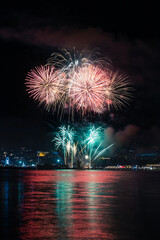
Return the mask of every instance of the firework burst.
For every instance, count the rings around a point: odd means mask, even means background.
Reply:
[[[49,66],[39,66],[29,72],[26,78],[26,84],[27,90],[29,94],[33,99],[38,100],[40,104],[44,103],[46,107],[46,108],[50,108],[51,105],[56,105],[58,101],[62,101],[64,94],[63,95],[64,91],[65,84],[64,86],[65,76],[60,71],[56,70],[55,69],[54,67],[50,68]]]
[[[106,84],[106,73],[98,67],[96,65],[96,67],[90,64],[91,65],[83,67],[78,71],[80,72],[75,72],[73,76],[69,81],[69,97],[71,102],[75,107],[77,111],[82,110],[82,114],[84,114],[88,111],[91,111],[97,113],[101,113],[105,110],[103,104],[105,99],[104,98],[104,91]]]

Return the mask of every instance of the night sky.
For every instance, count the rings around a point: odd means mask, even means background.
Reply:
[[[46,1],[30,2],[15,2],[11,3],[6,1],[0,5],[0,29],[1,77],[0,106],[0,148],[15,148],[21,146],[27,146],[47,150],[52,147],[50,129],[48,125],[49,122],[57,122],[56,116],[48,113],[33,100],[27,94],[24,83],[27,73],[36,66],[42,65],[46,63],[52,52],[56,51],[60,48],[87,46],[91,48],[99,48],[107,57],[111,58],[115,68],[120,69],[130,75],[135,87],[134,99],[130,106],[125,111],[113,112],[101,118],[107,125],[110,138],[122,142],[134,138],[142,151],[153,151],[159,148],[160,138],[160,83],[159,79],[160,75],[160,35],[158,5],[146,3],[142,6],[137,5],[129,1],[129,5],[122,4],[115,1],[108,3],[98,5],[98,2],[87,5],[81,2],[69,3]]]

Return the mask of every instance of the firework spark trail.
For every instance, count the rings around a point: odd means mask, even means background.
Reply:
[[[64,126],[63,126],[59,128],[59,132],[57,132],[55,137],[52,141],[56,142],[55,143],[55,147],[63,152],[64,163],[66,166],[66,147],[65,149],[66,143],[66,138]]]
[[[75,135],[75,130],[69,126],[66,129],[66,126],[62,126],[58,128],[60,129],[59,130],[56,134],[56,136],[53,141],[55,141],[57,146],[59,147],[61,144],[64,148],[67,142],[71,142],[72,144],[73,140],[73,139]]]
[[[131,80],[128,75],[123,73],[119,73],[117,70],[116,72],[112,72],[109,78],[109,80],[110,81],[106,82],[105,95],[106,99],[105,102],[107,105],[109,111],[111,107],[117,110],[120,109],[124,108],[127,104],[128,105],[132,97],[132,93],[134,89]]]
[[[85,142],[88,144],[92,144],[90,145],[94,144],[97,140],[99,140],[102,135],[102,127],[95,128],[94,124],[89,130],[89,136],[85,135]]]
[[[87,159],[89,165],[89,169],[90,168],[92,167],[92,163],[105,153],[108,149],[112,147],[115,144],[112,144],[105,148],[101,150],[99,150],[103,142],[104,141],[101,141],[98,146],[95,150],[93,154],[92,153],[93,147],[90,147],[86,149],[87,145],[87,143],[84,147],[82,146],[79,147],[80,149],[77,156],[80,161],[81,161],[84,166],[85,164],[85,159]],[[86,157],[87,155],[87,158]]]
[[[100,143],[96,149],[92,157],[93,159],[95,155],[96,157],[97,152],[101,146],[103,142],[100,142]]]
[[[63,70],[71,73],[73,71],[77,71],[79,67],[89,66],[87,65],[92,64],[93,64],[97,66],[106,67],[104,68],[111,69],[112,67],[111,61],[109,58],[103,57],[102,56],[96,49],[91,50],[87,48],[86,47],[82,49],[78,49],[74,47],[71,49],[63,49],[59,52],[55,52],[51,54],[51,56],[48,60],[47,65],[52,66],[53,66],[59,69],[59,68]]]
[[[113,146],[115,144],[112,144],[110,145],[99,152],[95,157],[93,156],[92,162],[93,162],[107,150]],[[96,152],[97,152],[97,151],[96,150]]]
[[[102,129],[103,131],[102,127],[95,128],[94,124],[89,130],[89,134],[88,138],[86,138],[87,143],[88,147],[89,163],[89,167],[90,169],[92,165],[92,161],[93,157],[96,153],[102,144],[103,141],[101,141],[102,135]],[[97,146],[98,143],[98,148]],[[99,143],[100,141],[100,145]],[[95,149],[96,147],[96,151]],[[94,154],[93,152],[94,150]]]
[[[57,149],[61,149],[63,152],[64,162],[66,166],[67,161],[66,157],[70,155],[71,152],[71,158],[72,157],[73,157],[72,155],[74,155],[76,151],[76,148],[74,143],[75,131],[75,130],[68,125],[67,127],[63,125],[64,126],[59,127],[59,129],[54,138],[52,141],[54,141]]]

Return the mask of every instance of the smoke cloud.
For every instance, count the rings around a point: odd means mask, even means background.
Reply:
[[[124,129],[116,131],[115,130],[113,127],[108,127],[105,131],[105,142],[108,144],[113,143],[117,145],[117,146],[121,146],[126,143],[130,142],[134,136],[136,136],[139,131],[139,127],[135,125],[129,124],[124,128]]]

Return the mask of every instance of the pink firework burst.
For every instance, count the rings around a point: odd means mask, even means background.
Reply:
[[[32,70],[27,74],[26,81],[27,90],[30,96],[34,99],[39,101],[39,103],[44,103],[47,109],[48,108],[52,105],[56,105],[57,101],[59,101],[62,96],[63,88],[64,85],[63,82],[65,78],[64,73],[63,74],[59,71],[55,70],[54,66],[52,68],[48,66],[39,66]]]
[[[80,68],[78,72],[74,72],[74,75],[70,78],[69,83],[69,97],[71,102],[73,106],[75,106],[76,110],[82,110],[82,114],[84,114],[88,111],[91,111],[95,113],[102,113],[104,110],[105,92],[107,73],[98,67],[91,64],[87,66]]]

